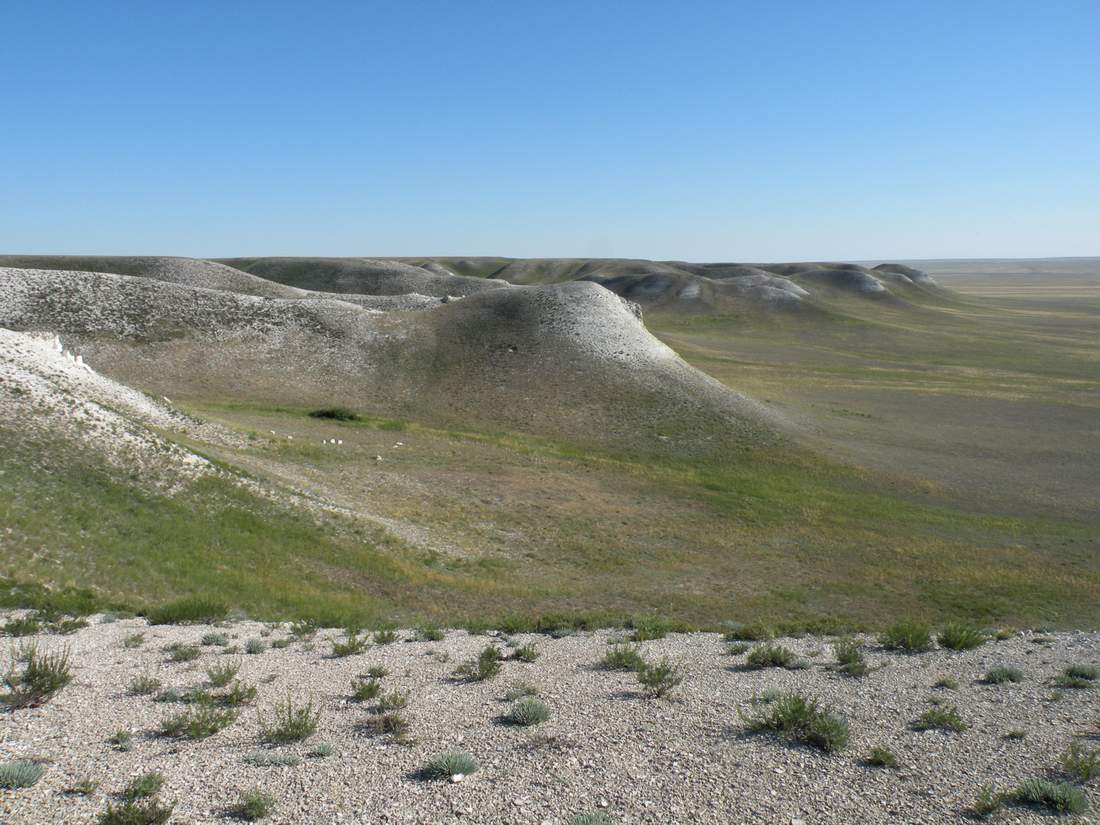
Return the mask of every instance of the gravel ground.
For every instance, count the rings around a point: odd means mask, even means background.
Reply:
[[[344,635],[335,629],[251,656],[207,646],[195,662],[169,663],[162,647],[173,642],[197,642],[215,628],[228,634],[232,645],[291,638],[287,628],[242,621],[224,626],[148,626],[140,619],[100,622],[67,637],[38,637],[44,651],[70,646],[76,680],[47,705],[0,717],[0,760],[35,758],[49,762],[45,776],[33,788],[0,792],[2,823],[90,823],[134,776],[156,770],[168,777],[160,799],[176,803],[174,823],[224,823],[241,790],[262,786],[278,800],[268,823],[563,823],[578,812],[603,811],[617,823],[931,823],[966,821],[966,809],[984,782],[1005,788],[1031,776],[1054,776],[1059,755],[1077,734],[1097,733],[1097,690],[1056,690],[1051,682],[1068,663],[1100,663],[1100,633],[1022,634],[963,653],[940,651],[910,656],[886,652],[867,639],[871,673],[860,680],[841,676],[825,667],[834,659],[827,639],[780,640],[812,663],[808,669],[748,671],[717,634],[675,634],[639,645],[646,658],[667,656],[683,667],[684,683],[667,699],[641,696],[633,674],[595,669],[615,633],[608,631],[562,638],[516,635],[512,643],[534,642],[541,654],[533,664],[507,660],[496,680],[467,684],[451,679],[455,667],[493,641],[507,651],[507,640],[451,631],[440,642],[409,641],[413,634],[344,658],[332,658],[330,640]],[[239,657],[242,680],[258,686],[258,697],[233,725],[205,741],[171,740],[156,736],[159,722],[185,706],[126,694],[134,676],[154,672],[165,687],[190,688],[204,685],[208,665]],[[747,731],[738,711],[751,712],[753,696],[774,688],[803,690],[849,719],[853,733],[848,747],[834,756]],[[389,669],[383,688],[409,691],[410,744],[363,731],[372,706],[348,701],[352,678],[377,664]],[[321,710],[320,730],[306,742],[273,749],[260,743],[260,721],[288,692],[297,699],[312,698]],[[550,720],[529,729],[500,724],[506,689],[519,681],[534,683],[553,712]],[[449,749],[466,750],[482,767],[459,783],[422,781],[411,776],[431,755]],[[935,697],[954,704],[972,727],[964,733],[915,732],[907,726]],[[1027,674],[1023,683],[988,686],[978,682],[989,666],[1012,664]],[[303,762],[293,767],[255,767],[245,759],[259,750],[298,754]],[[897,770],[868,767],[862,760],[874,745],[886,746],[899,757]],[[994,817],[997,822],[1049,822],[1038,812],[1012,806]],[[119,728],[133,731],[133,749],[123,753],[106,742]],[[84,777],[99,780],[100,789],[88,797],[65,792]],[[127,649],[122,639],[139,631],[146,634],[141,648]],[[326,759],[306,755],[322,741],[335,749]],[[944,675],[958,680],[957,691],[932,687]],[[1096,781],[1087,791],[1094,811],[1100,803]],[[1022,740],[1004,737],[1015,728],[1027,732]]]

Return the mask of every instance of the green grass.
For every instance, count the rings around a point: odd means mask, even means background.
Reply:
[[[286,744],[303,741],[315,733],[319,724],[321,712],[319,708],[314,709],[312,699],[298,705],[288,693],[286,700],[275,705],[270,718],[261,717],[261,737],[264,742],[271,744]]]
[[[163,720],[159,728],[160,735],[168,738],[198,740],[209,738],[232,724],[238,717],[238,710],[232,707],[220,708],[208,700],[195,703],[188,709]]]
[[[152,621],[211,621],[232,607],[260,619],[311,619],[328,626],[430,623],[457,627],[541,624],[542,616],[582,617],[577,624],[623,624],[640,615],[639,639],[669,627],[719,629],[731,617],[750,626],[882,630],[903,614],[931,624],[1100,626],[1100,540],[1095,515],[991,500],[974,488],[950,490],[878,455],[849,467],[789,443],[732,438],[707,441],[708,432],[645,432],[620,442],[507,431],[489,421],[458,423],[418,409],[355,409],[359,421],[308,416],[339,399],[301,398],[299,403],[242,398],[191,399],[188,409],[244,432],[294,432],[295,442],[259,440],[246,450],[194,444],[224,467],[237,467],[263,481],[269,474],[296,478],[337,500],[371,483],[374,452],[385,451],[398,430],[417,446],[383,465],[403,482],[372,491],[371,507],[386,519],[409,523],[460,552],[441,554],[411,546],[365,521],[281,507],[218,478],[187,485],[173,497],[142,491],[78,446],[64,449],[9,427],[0,433],[1,513],[11,534],[0,550],[0,565],[19,574],[0,583],[0,604],[58,607],[74,614],[107,608],[145,612]],[[805,411],[825,428],[834,419],[880,446],[919,424],[916,436],[928,436],[961,398],[973,420],[1023,409],[1021,403],[1090,414],[1096,403],[1080,388],[1100,375],[1087,344],[1096,334],[1086,322],[1060,318],[1072,335],[1042,318],[959,299],[915,311],[839,300],[826,321],[690,318],[648,313],[646,322],[691,362],[782,410]],[[336,428],[350,434],[348,450],[319,451],[318,438]],[[48,560],[27,551],[50,546]]]
[[[788,669],[805,669],[806,663],[792,651],[784,646],[772,643],[765,643],[751,649],[746,657],[746,667],[757,669],[770,668],[774,667]]]
[[[122,792],[123,798],[129,801],[134,801],[154,797],[160,792],[166,780],[162,773],[150,772],[139,776],[132,780]]]
[[[14,789],[30,787],[36,784],[45,772],[45,766],[39,763],[25,760],[19,760],[10,762],[0,763],[0,789]]]
[[[499,649],[493,645],[487,645],[476,658],[463,663],[454,671],[454,677],[462,681],[479,682],[495,678],[500,673],[503,655]]]
[[[12,660],[7,673],[3,678],[4,693],[0,693],[0,703],[13,710],[37,707],[49,701],[73,680],[69,650],[65,648],[51,652],[40,652],[35,643],[23,645],[12,653]]]
[[[982,683],[993,685],[1009,683],[1017,683],[1021,682],[1025,679],[1025,675],[1019,668],[1001,665],[990,668],[982,678]]]
[[[937,730],[960,733],[969,729],[970,725],[963,719],[954,705],[933,706],[925,711],[910,724],[911,729],[918,731]]]
[[[956,651],[969,650],[984,644],[988,639],[988,635],[978,628],[959,622],[953,622],[945,625],[938,635],[937,640],[941,647]]]
[[[910,620],[904,620],[890,624],[880,636],[880,642],[886,649],[897,650],[908,653],[918,653],[930,651],[933,647],[931,629],[927,624]]]
[[[241,793],[239,800],[231,809],[232,815],[239,819],[247,821],[256,821],[266,818],[273,812],[275,805],[275,798],[261,788],[254,788]]]
[[[608,651],[598,665],[601,669],[610,670],[632,671],[637,672],[643,670],[647,664],[636,647],[625,643],[616,643],[609,646]]]
[[[536,697],[528,696],[517,700],[503,717],[506,722],[513,725],[528,727],[547,721],[551,715],[551,710],[546,704]]]
[[[475,758],[466,752],[458,751],[447,751],[431,757],[419,770],[418,775],[424,779],[439,779],[452,777],[458,775],[467,776],[477,771],[479,766]]]

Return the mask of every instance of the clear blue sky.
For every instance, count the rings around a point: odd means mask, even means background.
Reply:
[[[1100,255],[1100,2],[613,2],[448,0],[444,2],[62,2],[11,0],[0,4],[0,184],[0,252],[226,255],[405,255],[618,256],[707,260],[773,260]]]

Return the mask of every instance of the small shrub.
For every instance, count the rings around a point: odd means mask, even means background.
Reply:
[[[458,751],[448,751],[432,757],[420,770],[417,774],[424,779],[435,779],[448,778],[460,775],[464,776],[469,775],[477,771],[479,766],[476,760],[469,753]]]
[[[541,723],[549,719],[551,715],[550,707],[536,697],[524,697],[515,702],[503,719],[510,724],[527,727]]]
[[[792,651],[784,646],[768,642],[757,646],[750,650],[746,658],[746,666],[750,668],[759,669],[774,667],[789,669],[798,669],[806,665]]]
[[[532,663],[538,659],[540,654],[536,646],[531,642],[516,649],[513,654],[513,658],[526,663]]]
[[[161,686],[160,680],[148,673],[145,673],[132,679],[128,686],[127,693],[132,696],[140,696],[149,695],[157,691]]]
[[[127,752],[133,750],[133,738],[131,732],[124,729],[120,729],[110,736],[107,741],[111,745],[117,750],[123,752]]]
[[[133,649],[141,647],[144,642],[145,636],[144,632],[137,632],[125,636],[122,643],[124,648]]]
[[[364,680],[361,679],[353,682],[351,700],[358,702],[372,701],[379,696],[381,688],[381,683],[376,679],[371,678]]]
[[[396,690],[381,695],[378,700],[378,708],[380,712],[386,712],[404,709],[408,705],[409,692]]]
[[[159,793],[165,782],[165,778],[161,773],[151,772],[139,776],[130,782],[121,794],[127,801],[134,801],[154,797]]]
[[[519,682],[511,685],[503,696],[506,701],[513,702],[524,697],[538,696],[539,690],[535,685],[525,682]]]
[[[335,753],[335,749],[330,743],[319,743],[309,750],[307,755],[313,758],[326,758],[331,756]]]
[[[1010,740],[1021,740],[1026,738],[1026,731],[1019,729],[1012,729],[1005,734],[1003,738]]]
[[[866,762],[868,765],[887,768],[896,768],[898,763],[896,757],[889,749],[879,746],[874,746],[869,752]]]
[[[880,642],[886,649],[915,653],[926,652],[932,649],[932,637],[930,627],[924,624],[909,620],[896,623],[885,631],[880,638]]]
[[[236,680],[228,691],[216,697],[216,701],[220,704],[227,707],[240,707],[249,704],[256,699],[257,692],[257,688]]]
[[[366,676],[371,679],[382,679],[389,675],[388,669],[380,665],[376,665],[369,668],[365,672]]]
[[[347,408],[337,406],[319,409],[309,412],[308,414],[311,418],[355,422],[363,420],[359,414]]]
[[[937,689],[952,690],[956,690],[959,688],[959,684],[957,680],[951,677],[944,676],[939,678],[933,685],[933,688]]]
[[[773,703],[785,695],[784,691],[778,688],[766,688],[758,694],[754,695],[750,701],[754,704],[769,704]]]
[[[1007,798],[1006,794],[998,793],[992,785],[986,784],[981,787],[970,807],[970,811],[979,818],[985,818],[997,811],[1003,806]]]
[[[337,658],[345,657],[363,652],[367,648],[368,644],[367,640],[354,633],[348,633],[343,641],[332,640],[332,657]]]
[[[1035,806],[1060,814],[1081,814],[1087,811],[1089,807],[1087,797],[1079,787],[1063,782],[1058,783],[1039,778],[1031,778],[1021,783],[1012,793],[1011,799],[1019,804]]]
[[[212,600],[194,597],[177,600],[169,603],[146,611],[146,620],[152,625],[203,623],[209,624],[224,619],[228,613],[228,608],[223,604]]]
[[[833,645],[834,654],[837,660],[836,670],[848,676],[856,678],[864,676],[869,671],[859,640],[850,638],[840,640]]]
[[[394,712],[376,714],[368,717],[361,726],[368,735],[389,735],[398,741],[404,741],[409,727],[407,721],[400,715]]]
[[[251,655],[255,655],[263,653],[266,649],[266,645],[262,639],[258,638],[249,638],[245,645],[245,653]]]
[[[637,679],[647,693],[652,696],[659,698],[667,695],[682,682],[682,674],[679,668],[666,658],[662,658],[657,664],[646,664],[644,668],[637,672]]]
[[[229,645],[229,638],[227,634],[218,632],[211,632],[203,635],[200,643],[204,646],[219,646],[223,647]]]
[[[275,753],[263,751],[256,751],[246,756],[244,761],[249,764],[258,767],[270,767],[274,766],[283,767],[293,767],[301,764],[301,759],[297,756],[293,754],[279,753]]]
[[[1008,683],[1018,683],[1023,681],[1025,677],[1022,671],[1017,668],[1009,666],[995,666],[987,671],[982,680],[984,684],[994,685]]]
[[[634,646],[624,643],[614,643],[599,664],[602,669],[639,672],[645,668],[646,662]]]
[[[316,633],[319,628],[318,621],[311,619],[303,619],[292,623],[289,630],[292,635],[300,639],[310,638]]]
[[[200,740],[212,736],[230,725],[237,719],[238,713],[234,708],[219,708],[206,701],[196,704],[184,711],[163,721],[159,729],[160,735],[170,738],[185,738],[193,740]]]
[[[288,638],[282,638],[271,641],[270,648],[280,650],[289,647],[292,643],[292,639]]]
[[[949,623],[942,628],[937,640],[941,646],[947,649],[958,651],[973,649],[985,643],[988,639],[987,635],[980,629],[967,624],[955,622]]]
[[[213,687],[218,688],[224,687],[229,684],[237,675],[241,667],[241,663],[238,659],[232,661],[216,664],[211,666],[206,669],[206,673],[210,683]]]
[[[0,702],[13,710],[40,706],[46,703],[73,680],[68,647],[53,653],[41,654],[35,644],[25,644],[13,653],[10,668],[2,681],[8,692],[0,695]]]
[[[1090,749],[1074,741],[1061,755],[1059,759],[1060,768],[1067,775],[1082,784],[1086,784],[1095,777],[1100,776],[1100,748]]]
[[[476,659],[463,663],[455,670],[454,675],[461,680],[472,682],[486,681],[493,678],[500,673],[502,655],[499,649],[492,645],[488,645],[484,648]]]
[[[398,634],[393,629],[379,629],[373,635],[373,640],[376,645],[386,645],[394,643],[398,640]]]
[[[24,760],[19,760],[10,762],[0,763],[0,789],[13,789],[30,787],[36,784],[45,772],[45,766],[36,762]]]
[[[97,821],[97,825],[166,825],[170,820],[175,805],[170,804],[164,807],[155,797],[139,801],[127,801],[117,806],[110,804],[106,810]]]
[[[306,740],[315,733],[320,719],[320,709],[314,709],[312,699],[301,705],[296,705],[289,693],[285,702],[275,705],[270,723],[260,719],[262,741],[274,744],[284,744]]]
[[[420,641],[439,641],[445,638],[444,631],[438,627],[433,625],[425,625],[417,629],[417,636]]]
[[[724,634],[724,640],[728,642],[735,641],[743,641],[752,642],[769,641],[774,638],[776,634],[774,628],[765,624],[756,623],[752,624],[732,624]]]
[[[201,655],[201,651],[199,647],[194,645],[181,643],[173,643],[164,648],[170,661],[177,663],[192,661],[196,659]]]
[[[233,816],[248,821],[256,821],[266,818],[274,810],[275,800],[273,796],[259,788],[255,788],[241,793],[240,798],[231,810]]]
[[[751,646],[746,642],[732,642],[727,645],[727,654],[730,655],[735,656],[743,654],[749,650]]]
[[[930,708],[922,713],[910,726],[913,730],[922,731],[936,729],[955,732],[963,732],[971,727],[962,718],[954,704]]]
[[[762,731],[771,731],[829,753],[843,749],[849,740],[850,732],[848,723],[842,718],[822,708],[816,700],[808,698],[797,692],[785,693],[768,705],[761,714],[747,719],[752,729]]]

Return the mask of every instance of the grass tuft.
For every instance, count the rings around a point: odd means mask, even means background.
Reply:
[[[657,699],[666,696],[682,682],[682,672],[679,667],[666,658],[662,658],[659,662],[652,664],[646,664],[641,670],[637,671],[637,679],[647,694]]]
[[[910,725],[911,729],[918,731],[925,731],[935,729],[954,732],[962,732],[967,730],[970,726],[960,715],[957,708],[953,705],[944,705],[927,709],[916,719]]]
[[[262,741],[273,744],[283,744],[304,741],[316,732],[320,718],[320,709],[314,709],[312,699],[301,705],[296,705],[289,694],[284,702],[276,704],[270,721],[260,720]]]
[[[806,666],[805,662],[791,650],[779,644],[768,642],[757,646],[750,650],[746,658],[746,666],[755,669],[761,669],[775,667],[787,669],[800,669]]]
[[[227,662],[215,664],[206,669],[206,674],[211,685],[216,688],[226,687],[237,675],[242,664],[240,660],[232,660]]]
[[[1064,782],[1054,782],[1040,778],[1032,778],[1024,781],[1013,791],[1010,798],[1016,803],[1045,809],[1058,814],[1081,814],[1087,811],[1089,807],[1087,796],[1081,788]]]
[[[348,633],[343,641],[333,640],[331,654],[332,658],[340,658],[362,653],[368,646],[368,642],[366,638],[362,637],[355,633]]]
[[[23,645],[12,653],[12,660],[8,673],[4,676],[3,683],[8,692],[0,695],[0,703],[13,710],[42,706],[73,680],[68,647],[53,653],[41,654],[34,643]]]
[[[645,668],[646,663],[636,647],[627,643],[617,642],[609,647],[608,651],[599,664],[600,668],[606,670],[614,670],[638,672]]]
[[[551,710],[546,704],[537,698],[529,696],[520,699],[515,702],[503,718],[510,724],[527,727],[539,724],[548,720],[551,715]]]
[[[893,769],[897,767],[898,763],[895,754],[887,748],[880,746],[876,746],[871,748],[865,761],[868,765]]]
[[[1059,763],[1062,772],[1081,784],[1085,784],[1100,775],[1100,748],[1088,748],[1078,742],[1072,742],[1060,756]]]
[[[467,682],[482,682],[493,678],[500,673],[502,655],[501,651],[493,645],[488,645],[480,653],[477,658],[461,664],[454,672],[455,677]]]
[[[169,738],[182,738],[197,740],[209,738],[232,724],[238,718],[238,711],[233,708],[218,708],[207,699],[195,703],[188,709],[166,719],[161,724],[159,730],[160,735]]]
[[[273,812],[275,805],[275,800],[273,796],[260,788],[254,788],[241,793],[239,800],[231,809],[231,814],[237,818],[247,821],[256,821],[266,818]]]
[[[11,761],[13,762],[0,763],[0,789],[13,789],[30,787],[36,784],[45,772],[45,767],[40,763],[24,760]]]
[[[150,772],[137,777],[128,784],[122,793],[123,798],[129,801],[134,801],[154,797],[159,793],[165,782],[165,778],[162,774],[155,772]]]
[[[164,807],[155,797],[140,801],[127,801],[117,806],[109,804],[107,809],[97,820],[97,825],[166,825],[170,820],[175,805],[170,804]]]
[[[942,648],[958,651],[973,649],[983,644],[988,640],[988,636],[981,630],[965,623],[953,622],[945,625],[941,630],[937,639]]]
[[[1009,683],[1018,683],[1023,681],[1025,677],[1023,673],[1020,669],[1014,667],[1001,665],[990,668],[982,678],[982,682],[986,684],[993,685]]]
[[[886,649],[902,651],[908,653],[918,653],[930,651],[933,645],[931,632],[931,628],[925,624],[910,620],[905,620],[896,623],[888,628],[880,637],[880,642]]]
[[[751,729],[759,731],[771,731],[798,742],[815,747],[827,753],[837,752],[847,745],[850,735],[849,725],[843,718],[821,707],[817,700],[808,698],[797,692],[790,692],[782,694],[772,702],[768,703],[758,715],[746,717]]]
[[[418,772],[418,776],[423,779],[438,779],[449,778],[459,775],[465,776],[476,772],[479,767],[478,763],[471,754],[460,751],[447,751],[431,757],[421,768]]]

